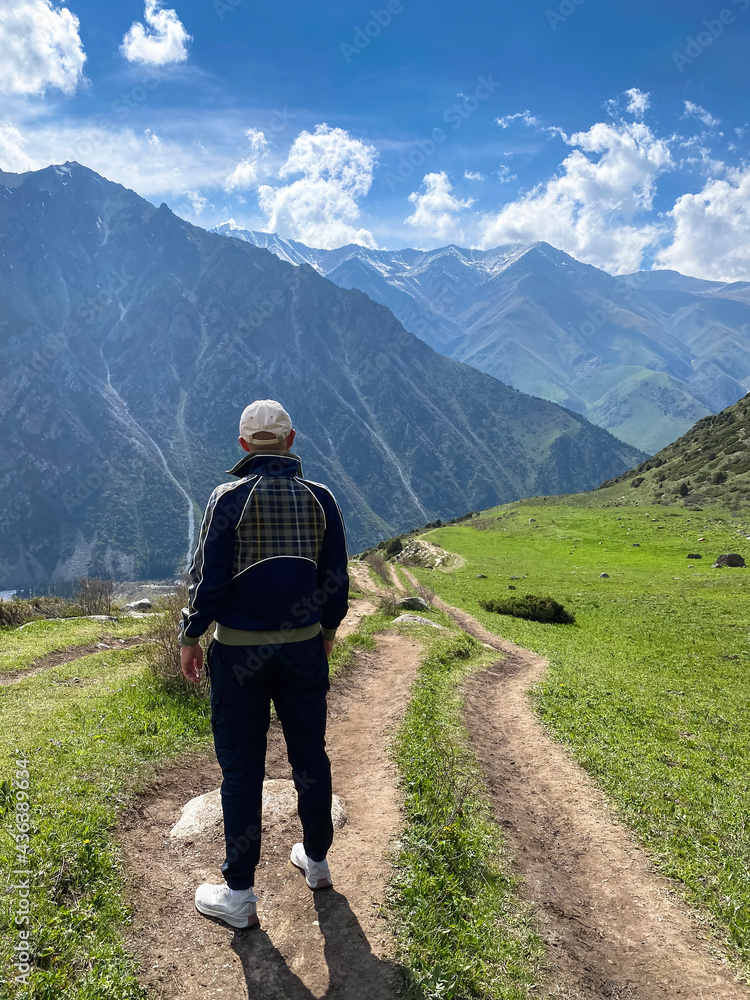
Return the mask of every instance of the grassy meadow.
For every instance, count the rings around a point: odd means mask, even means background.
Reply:
[[[750,558],[746,523],[719,510],[690,511],[660,506],[607,508],[535,505],[528,501],[488,511],[466,525],[441,527],[422,536],[465,558],[465,565],[451,572],[412,570],[446,600],[469,611],[490,630],[549,658],[550,670],[532,697],[542,720],[597,780],[625,821],[636,831],[664,872],[681,882],[687,897],[706,911],[730,950],[750,968],[750,833],[747,826],[750,742],[750,569],[710,568],[719,553],[738,552]],[[515,593],[551,596],[576,616],[575,624],[541,624],[481,610],[478,601],[510,597]],[[701,560],[687,560],[687,554],[700,554]]]

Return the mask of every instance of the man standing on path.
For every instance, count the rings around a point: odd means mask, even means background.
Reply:
[[[211,685],[211,715],[216,753],[223,775],[221,794],[226,846],[225,885],[202,884],[196,891],[195,904],[199,912],[241,928],[257,924],[254,876],[260,855],[262,792],[271,700],[281,722],[298,797],[298,808],[304,840],[292,848],[291,862],[303,871],[310,889],[326,888],[332,884],[326,856],[333,839],[330,765],[325,749],[328,667],[335,631],[347,612],[348,584],[345,528],[338,503],[326,487],[303,479],[299,457],[290,453],[295,435],[288,412],[275,400],[254,401],[241,415],[239,444],[247,454],[231,471],[240,481],[217,486],[208,502],[190,572],[189,606],[183,610],[180,638],[182,672],[189,681],[199,682],[203,661],[199,638],[214,620],[217,626],[206,659]]]

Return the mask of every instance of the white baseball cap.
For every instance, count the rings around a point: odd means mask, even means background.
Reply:
[[[276,400],[256,400],[245,408],[241,416],[239,426],[240,436],[250,444],[273,446],[284,442],[293,429],[291,418],[285,409]],[[276,441],[269,438],[257,437],[260,432],[271,433],[275,435]]]

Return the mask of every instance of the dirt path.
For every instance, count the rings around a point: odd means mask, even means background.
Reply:
[[[328,743],[333,769],[334,790],[343,800],[348,818],[329,854],[335,889],[313,894],[288,859],[291,844],[302,837],[296,819],[285,828],[264,829],[263,852],[256,887],[261,928],[238,932],[204,919],[193,909],[194,888],[202,881],[219,882],[224,840],[220,827],[208,838],[178,846],[167,837],[186,800],[220,785],[220,773],[213,757],[197,757],[168,769],[125,817],[120,836],[129,875],[129,896],[136,910],[127,943],[143,963],[142,982],[155,997],[207,1000],[349,998],[356,1000],[391,1000],[397,996],[398,976],[388,957],[392,950],[387,926],[379,911],[391,870],[386,858],[400,827],[400,809],[394,767],[387,752],[388,737],[404,711],[420,659],[420,646],[408,638],[388,633],[378,638],[376,651],[358,653],[357,667],[335,683],[329,697]],[[281,731],[272,724],[267,757],[267,777],[290,777]],[[365,613],[361,603],[354,613]]]
[[[146,636],[134,636],[122,639],[115,637],[106,637],[86,645],[70,647],[66,649],[49,653],[35,660],[27,667],[4,673],[0,675],[0,686],[9,685],[57,666],[71,662],[91,654],[102,652],[106,649],[115,650],[125,649],[146,642]]]
[[[492,795],[496,813],[526,884],[527,895],[536,909],[547,944],[552,984],[547,995],[589,1000],[612,998],[618,1000],[680,1000],[697,997],[706,1000],[749,1000],[750,992],[719,959],[709,933],[678,897],[675,885],[661,876],[632,836],[610,817],[603,794],[588,777],[545,732],[530,707],[526,693],[547,668],[545,660],[486,631],[470,614],[436,601],[466,631],[504,654],[504,658],[474,679],[466,693],[466,721]]]

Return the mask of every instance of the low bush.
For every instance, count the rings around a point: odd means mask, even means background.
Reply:
[[[480,600],[479,604],[482,609],[491,612],[543,623],[571,624],[575,622],[575,616],[562,605],[549,596],[521,595],[499,600]]]
[[[380,612],[387,615],[394,616],[400,614],[401,610],[398,605],[401,596],[390,586],[385,592],[378,597],[378,608]]]
[[[391,580],[388,568],[385,560],[383,556],[380,552],[374,551],[367,557],[366,561],[370,567],[386,584],[390,585]]]
[[[74,600],[84,615],[99,614],[110,614],[112,609],[112,602],[114,587],[113,581],[94,578],[82,577],[77,582],[74,596]]]
[[[161,615],[151,619],[152,623],[150,634],[151,642],[146,646],[145,657],[150,671],[167,690],[187,689],[201,695],[208,694],[209,685],[205,678],[199,685],[193,685],[184,678],[180,664],[180,651],[178,636],[182,610],[188,603],[187,585],[183,581],[176,587],[175,594],[159,598],[159,606],[162,611]],[[210,637],[213,631],[210,627],[205,636]]]
[[[0,628],[16,627],[38,619],[72,617],[80,613],[78,608],[66,599],[54,596],[45,596],[28,599],[14,598],[7,600],[0,599]]]

